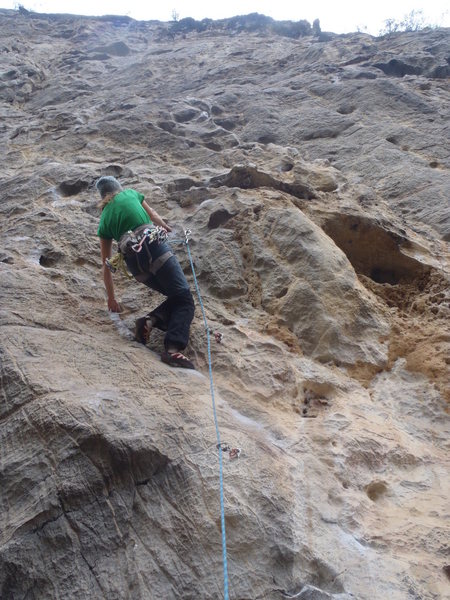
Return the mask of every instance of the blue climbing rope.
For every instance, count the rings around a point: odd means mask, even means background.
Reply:
[[[186,230],[184,239],[182,241],[186,247],[194,280],[196,290],[202,314],[207,336],[207,345],[210,387],[213,411],[217,440],[217,446],[219,453],[219,472],[220,494],[221,521],[222,543],[223,568],[224,584],[224,600],[229,600],[228,581],[227,553],[226,540],[224,501],[223,468],[222,447],[217,417],[215,399],[212,370],[210,332],[197,279],[190,249],[188,237],[190,232]],[[177,242],[180,240],[169,240],[173,242]]]

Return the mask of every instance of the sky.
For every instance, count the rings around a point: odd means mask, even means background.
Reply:
[[[281,20],[286,19],[296,21],[305,19],[312,23],[318,17],[322,31],[332,31],[336,33],[343,33],[360,30],[375,35],[379,33],[387,19],[400,20],[413,10],[422,11],[425,23],[435,25],[450,27],[450,12],[448,0],[377,0],[370,2],[363,0],[316,0],[306,3],[293,0],[227,0],[224,4],[210,0],[169,0],[165,2],[145,2],[139,0],[0,0],[0,8],[16,8],[20,3],[27,9],[42,13],[67,13],[89,15],[100,15],[109,14],[126,15],[139,20],[152,20],[171,21],[175,12],[178,18],[192,17],[198,20],[205,18],[217,19],[256,12]]]

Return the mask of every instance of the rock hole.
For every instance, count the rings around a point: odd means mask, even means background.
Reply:
[[[39,264],[42,266],[47,268],[55,266],[58,263],[62,256],[60,253],[55,251],[49,250],[50,251],[46,251],[40,256],[39,260]]]
[[[346,115],[350,114],[355,111],[356,107],[353,105],[343,105],[337,109],[337,111],[339,114]]]
[[[229,118],[216,118],[215,120],[214,118],[214,123],[218,126],[228,131],[232,131],[236,127],[237,123],[235,119]]]
[[[432,78],[445,79],[450,76],[450,67],[447,65],[439,65],[434,69],[430,75]],[[446,61],[449,61],[448,57]]]
[[[449,580],[450,580],[450,565],[445,565],[443,568],[444,573]]]
[[[231,219],[234,215],[224,208],[220,208],[211,214],[209,218],[208,225],[208,229],[214,229],[224,224]]]
[[[300,199],[312,199],[316,197],[313,189],[305,183],[300,182],[290,183],[285,183],[274,178],[272,176],[253,167],[247,166],[234,166],[229,173],[212,178],[209,183],[211,187],[218,187],[223,186],[234,187],[238,187],[242,189],[254,189],[262,187],[267,187],[286,192]]]
[[[365,490],[367,495],[371,500],[375,502],[385,495],[388,489],[386,483],[381,481],[376,481],[371,483],[367,486]]]
[[[267,144],[271,143],[275,144],[276,142],[276,136],[272,134],[265,134],[267,135],[263,135],[258,138],[257,141],[262,144]]]
[[[386,75],[390,76],[399,77],[403,77],[406,75],[418,75],[422,74],[422,68],[411,65],[399,60],[395,59],[391,59],[388,63],[378,63],[373,66],[383,71]]]
[[[106,46],[102,46],[98,47],[92,49],[92,52],[96,52],[105,53],[110,56],[123,57],[128,56],[131,51],[129,47],[122,41],[118,41]]]
[[[258,206],[253,207],[253,212],[256,218],[256,220],[258,220],[262,209],[262,206],[260,205],[256,205]]]
[[[171,183],[167,184],[167,191],[170,193],[188,190],[193,187],[199,187],[200,184],[194,180],[188,177],[184,177],[175,180]]]
[[[68,181],[63,182],[58,186],[57,190],[60,195],[64,197],[68,197],[76,195],[88,188],[90,182],[79,179]]]
[[[323,225],[324,232],[331,237],[336,244],[345,254],[357,273],[368,277],[377,283],[394,285],[405,282],[411,282],[429,273],[430,269],[418,261],[402,253],[401,246],[404,241],[399,235],[389,231],[366,217],[336,214]]]
[[[388,269],[384,269],[376,267],[376,268],[372,269],[369,276],[372,280],[376,282],[381,284],[386,283],[393,285],[399,284],[399,279],[395,271]]]
[[[176,127],[176,123],[173,121],[159,121],[158,123],[157,121],[157,126],[165,131],[170,133]]]
[[[429,164],[430,167],[433,168],[437,168],[439,165],[440,164],[436,161],[431,161]]]
[[[400,144],[399,143],[398,139],[394,136],[390,136],[386,138],[386,142],[387,141],[392,144],[396,145]]]
[[[204,146],[209,149],[216,152],[220,152],[222,149],[222,148],[219,144],[212,142],[206,142],[208,143],[204,143]]]
[[[199,112],[197,109],[189,108],[181,110],[173,115],[175,120],[179,123],[184,123],[189,121],[193,119]]]
[[[292,170],[294,166],[294,164],[290,162],[283,162],[281,166],[281,171],[284,172],[288,172]]]
[[[121,177],[125,178],[129,177],[133,177],[133,171],[128,167],[124,167],[120,165],[116,164],[111,164],[104,169],[103,174],[112,176],[117,177]]]
[[[289,288],[285,287],[281,289],[274,295],[278,298],[280,298],[284,297],[287,293]]]
[[[19,77],[20,74],[18,70],[14,69],[11,70],[6,72],[2,74],[2,79],[9,80],[15,79]]]

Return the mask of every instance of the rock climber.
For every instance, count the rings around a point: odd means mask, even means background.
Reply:
[[[111,257],[113,239],[117,241],[119,250],[123,256],[128,269],[136,280],[166,296],[165,301],[147,315],[136,320],[135,329],[135,337],[138,342],[147,344],[153,326],[165,332],[164,349],[161,355],[161,360],[171,366],[193,369],[195,365],[181,352],[188,344],[190,327],[194,313],[194,302],[189,286],[179,263],[166,242],[162,241],[172,229],[145,200],[144,195],[133,189],[123,189],[118,180],[111,176],[104,176],[96,181],[96,187],[101,197],[99,206],[102,210],[97,232],[100,242],[104,284],[106,289],[108,309],[113,312],[122,312],[122,307],[115,297],[112,275],[107,263]],[[165,235],[155,236],[151,234],[161,232]]]

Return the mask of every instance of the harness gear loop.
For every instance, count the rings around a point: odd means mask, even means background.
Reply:
[[[119,251],[113,257],[105,259],[105,264],[109,269],[112,273],[116,273],[119,268],[122,271],[126,277],[130,279],[133,277],[128,271],[124,257]]]
[[[149,244],[150,244],[156,241],[160,244],[166,241],[168,236],[167,232],[164,228],[160,226],[149,228],[145,228],[143,232],[135,236],[136,242],[131,245],[132,250],[137,253],[141,252],[144,243],[147,240]],[[133,242],[133,232],[129,232],[131,239]]]

